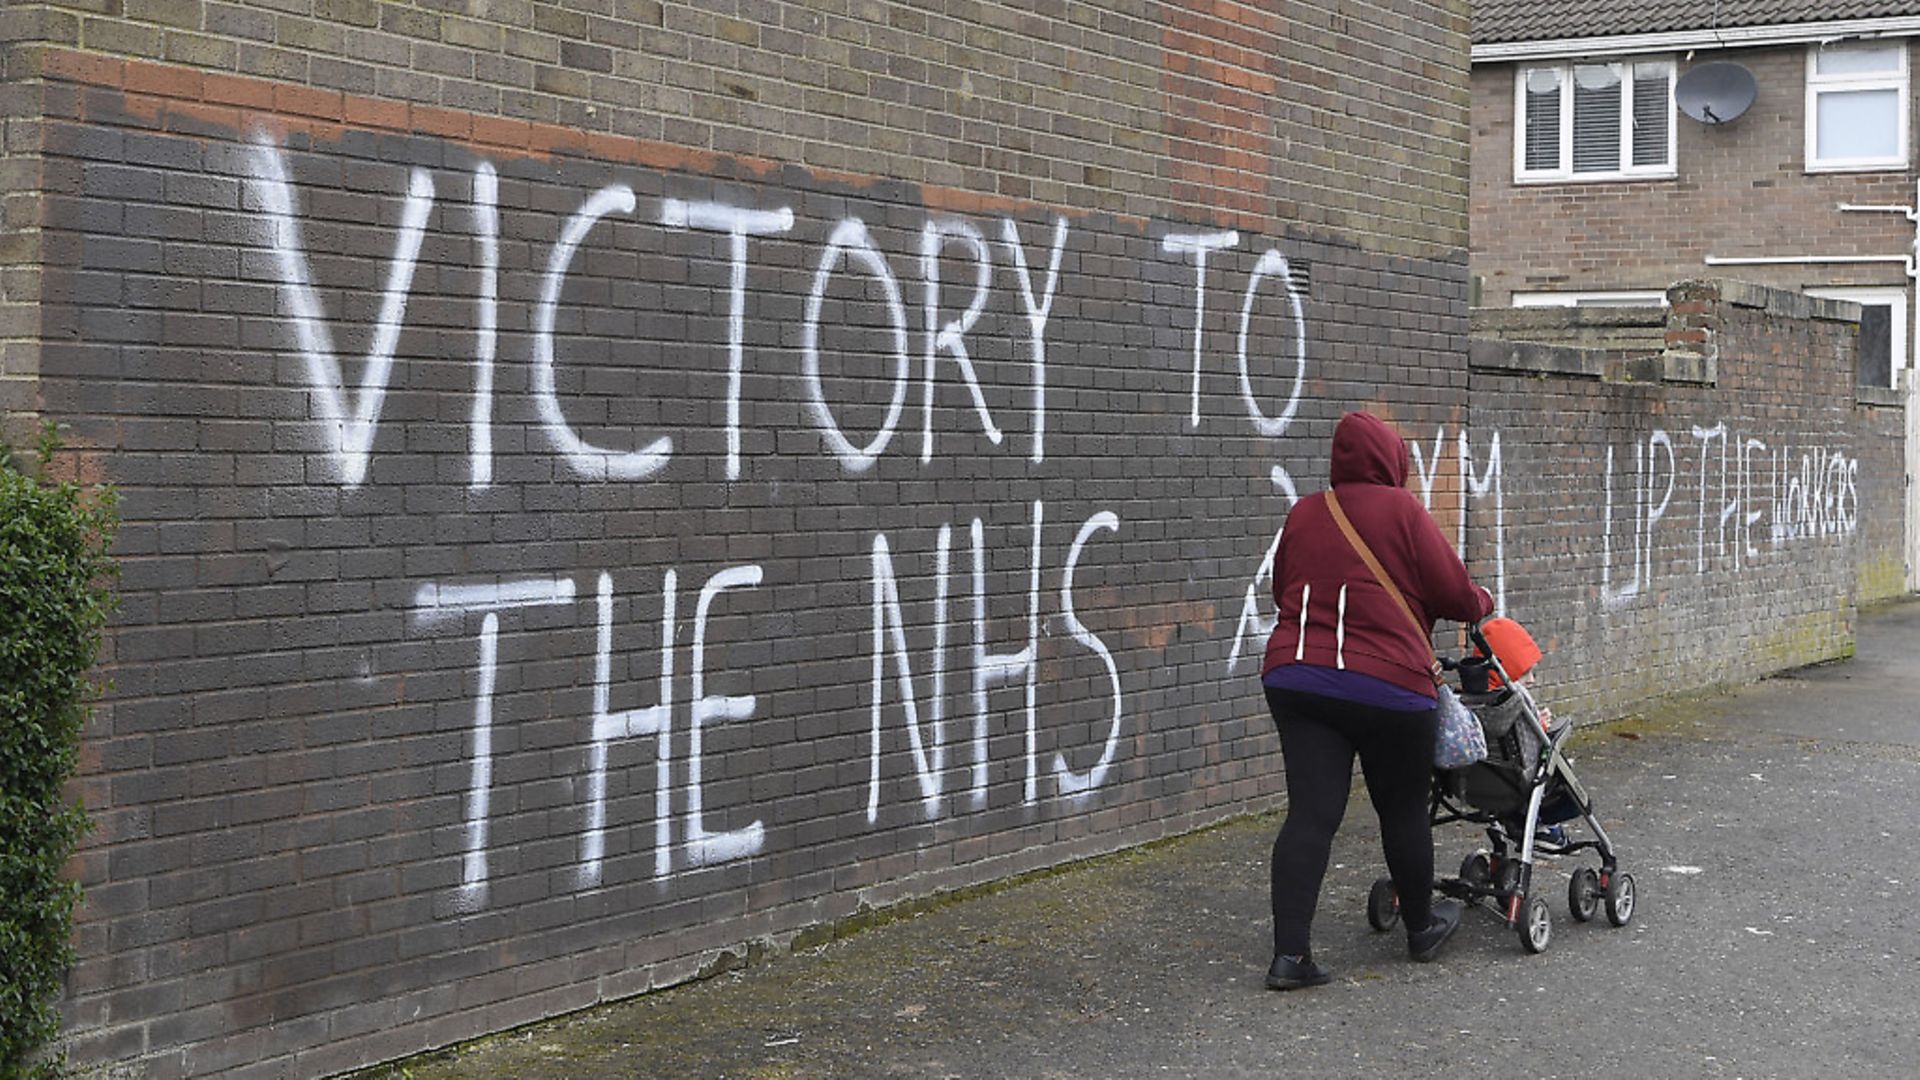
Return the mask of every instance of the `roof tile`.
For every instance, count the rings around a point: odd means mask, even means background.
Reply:
[[[1920,14],[1920,0],[1550,0],[1477,0],[1473,8],[1471,40],[1476,44],[1622,35],[1856,19]]]

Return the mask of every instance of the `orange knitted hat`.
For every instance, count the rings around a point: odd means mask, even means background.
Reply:
[[[1522,679],[1542,658],[1543,653],[1528,632],[1512,619],[1502,617],[1486,620],[1480,627],[1480,631],[1507,673],[1514,680]],[[1498,675],[1491,675],[1489,685],[1500,686]]]

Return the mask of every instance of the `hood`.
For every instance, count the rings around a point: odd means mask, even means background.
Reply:
[[[1365,483],[1404,487],[1409,471],[1409,455],[1404,441],[1386,422],[1366,412],[1349,412],[1339,421],[1332,440],[1330,478],[1331,484]]]

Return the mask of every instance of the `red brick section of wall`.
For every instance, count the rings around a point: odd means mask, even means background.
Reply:
[[[65,1011],[76,1060],[160,1077],[224,1071],[312,1075],[388,1058],[688,978],[885,904],[1107,851],[1272,803],[1280,787],[1273,734],[1252,682],[1270,610],[1263,569],[1289,497],[1320,485],[1331,428],[1345,409],[1369,406],[1414,431],[1457,425],[1465,409],[1464,8],[1417,4],[1343,60],[1329,5],[1286,5],[1299,17],[1250,27],[1256,52],[1304,36],[1314,94],[1266,99],[1289,142],[1254,205],[1256,160],[1211,178],[1155,141],[1171,98],[1219,101],[1245,58],[1209,55],[1171,87],[1159,7],[1067,4],[1052,14],[982,3],[959,19],[898,3],[833,14],[781,3],[720,17],[696,5],[627,5],[614,17],[539,5],[484,20],[351,1],[265,18],[260,7],[129,3],[123,16],[51,11],[44,36],[82,46],[19,51],[37,101],[39,407],[68,433],[67,469],[121,487],[123,600],[79,787],[100,824],[75,866],[88,891]],[[1353,137],[1352,122],[1406,128],[1418,152]],[[1458,509],[1458,476],[1440,470],[1434,501]]]
[[[1693,63],[1729,58],[1750,67],[1760,88],[1756,104],[1744,117],[1721,127],[1708,127],[1677,114],[1677,179],[1516,185],[1513,172],[1514,64],[1476,66],[1473,73],[1472,272],[1483,281],[1479,304],[1506,307],[1513,292],[1663,289],[1672,282],[1719,274],[1788,289],[1828,284],[1905,286],[1907,282],[1898,262],[1709,268],[1705,257],[1903,256],[1912,248],[1913,226],[1898,214],[1840,212],[1840,203],[1910,206],[1915,196],[1913,172],[1807,173],[1804,169],[1805,47],[1703,53]]]
[[[1420,206],[1422,223],[1449,231],[1465,227],[1452,196],[1465,188],[1464,163],[1454,149],[1465,135],[1450,110],[1435,110],[1436,101],[1456,104],[1461,87],[1446,76],[1459,58],[1448,51],[1454,13],[1434,12],[1417,3],[1391,3],[1361,14],[1349,5],[1316,6],[1223,4],[1204,0],[1178,0],[1165,6],[1164,117],[1173,201],[1214,206],[1235,222],[1257,227],[1262,220],[1295,221],[1345,234],[1384,238],[1389,250],[1405,250],[1405,239],[1427,234],[1396,219]],[[1266,163],[1285,159],[1290,167],[1276,172]]]
[[[1651,381],[1603,381],[1604,352],[1588,377],[1474,369],[1471,419],[1476,443],[1500,439],[1501,481],[1495,520],[1483,495],[1469,505],[1468,553],[1482,573],[1501,558],[1514,614],[1531,627],[1548,654],[1538,670],[1547,699],[1584,718],[1620,715],[1655,694],[1732,682],[1849,652],[1855,604],[1881,587],[1874,576],[1901,561],[1904,466],[1896,431],[1899,411],[1856,406],[1852,380],[1855,340],[1851,307],[1731,282],[1693,282],[1674,287],[1671,315],[1648,310],[1690,354],[1705,349],[1714,361],[1712,386],[1660,380],[1656,360]]]

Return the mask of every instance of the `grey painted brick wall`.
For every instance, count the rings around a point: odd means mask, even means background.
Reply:
[[[1267,627],[1262,569],[1291,492],[1318,485],[1333,422],[1357,403],[1422,426],[1464,409],[1465,262],[1409,225],[1394,242],[1322,228],[1206,201],[1175,160],[1162,193],[1112,209],[1070,187],[1061,202],[931,184],[877,167],[862,173],[54,49],[41,55],[44,289],[38,394],[73,446],[64,468],[121,486],[123,599],[80,787],[100,825],[75,867],[88,889],[66,1009],[78,1061],[136,1065],[145,1075],[326,1073],[689,978],[738,952],[883,905],[1165,835],[1271,802],[1280,786],[1269,722],[1250,688]]]
[[[1515,609],[1550,654],[1539,675],[1556,709],[1589,718],[1620,715],[1656,694],[1732,683],[1851,651],[1854,605],[1898,588],[1905,502],[1898,409],[1859,405],[1852,383],[1858,309],[1737,282],[1685,282],[1669,291],[1671,309],[1616,310],[1610,320],[1666,327],[1667,353],[1711,356],[1714,379],[1709,385],[1660,378],[1658,355],[1649,369],[1635,328],[1612,327],[1625,343],[1586,376],[1474,369],[1471,422],[1482,470],[1493,437],[1500,439],[1499,491],[1475,492],[1466,534],[1475,565],[1502,564]],[[1586,312],[1529,312],[1531,338],[1551,340],[1556,314],[1567,340],[1594,334]]]

